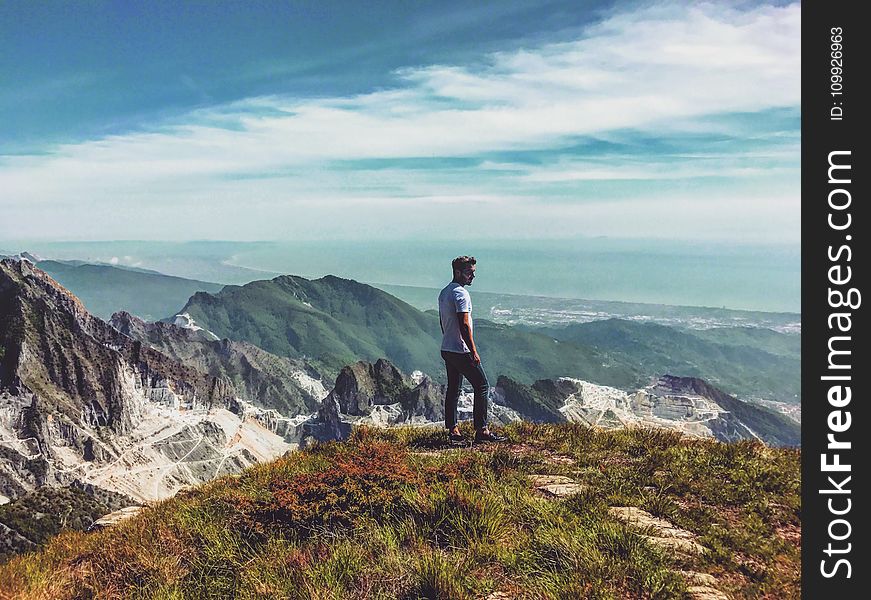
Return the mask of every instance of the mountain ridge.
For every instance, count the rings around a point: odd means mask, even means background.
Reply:
[[[244,399],[262,408],[279,410],[282,414],[292,416],[307,412],[314,413],[327,392],[320,374],[302,360],[294,360],[271,354],[252,344],[224,339],[215,341],[203,332],[164,322],[147,322],[122,310],[111,317],[110,325],[129,337],[152,346],[164,354],[214,377],[225,377],[231,381],[237,393]]]
[[[291,448],[282,438],[255,423],[246,423],[232,383],[225,376],[214,377],[182,364],[139,341],[133,340],[89,313],[74,295],[28,261],[4,260],[0,262],[0,435],[3,440],[0,475],[0,494],[12,500],[45,485],[60,486],[76,482],[105,488],[139,499],[161,498],[188,483],[243,467]],[[202,467],[211,463],[214,473]]]
[[[422,312],[373,286],[333,276],[312,280],[289,275],[239,286],[228,286],[216,294],[196,293],[183,309],[200,325],[222,337],[246,341],[278,355],[315,361],[324,372],[336,373],[344,366],[360,360],[374,361],[384,356],[408,373],[420,369],[441,381],[445,378],[443,362],[438,352],[442,336],[437,316]],[[599,352],[570,343],[555,348],[554,338],[475,318],[476,339],[488,371],[531,379],[579,371],[583,376],[616,385],[633,386],[645,378],[628,363],[609,364]]]

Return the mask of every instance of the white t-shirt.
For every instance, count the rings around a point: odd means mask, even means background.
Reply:
[[[461,335],[457,313],[471,313],[472,307],[470,294],[463,286],[455,282],[450,282],[439,294],[438,302],[441,325],[444,332],[442,341],[441,350],[458,353],[469,353],[470,350]],[[470,317],[470,329],[472,328]]]

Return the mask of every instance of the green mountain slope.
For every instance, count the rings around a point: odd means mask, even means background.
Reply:
[[[801,400],[800,336],[783,334],[771,330],[740,328],[725,328],[700,331],[681,330],[657,324],[610,319],[569,326],[536,330],[559,339],[594,348],[616,363],[632,364],[645,373],[651,375],[672,374],[703,379],[731,394],[797,403]]]
[[[308,358],[334,372],[353,362],[387,357],[407,372],[417,368],[433,370],[437,353],[439,328],[435,320],[384,292],[363,284],[330,276],[315,280],[292,276],[282,276],[271,280],[253,282],[243,286],[227,286],[218,294],[196,293],[182,310],[191,315],[199,325],[222,337],[249,342],[272,353],[293,358]]]
[[[146,320],[156,320],[176,313],[196,291],[218,292],[224,285],[165,275],[158,273],[106,265],[82,264],[46,260],[38,262],[38,267],[76,295],[91,313],[105,320],[109,319],[113,313],[123,310]]]
[[[200,325],[221,337],[246,341],[278,355],[311,359],[326,372],[337,373],[342,366],[361,360],[373,361],[384,356],[404,371],[423,370],[442,382],[445,378],[443,362],[440,355],[441,332],[437,315],[422,312],[383,291],[365,284],[332,276],[311,280],[293,276],[283,276],[272,280],[253,282],[244,286],[227,286],[218,294],[196,293],[183,309]],[[539,333],[529,332],[475,318],[475,335],[487,372],[494,381],[498,374],[506,374],[523,381],[569,374],[616,386],[632,386],[643,382],[642,374],[629,362],[609,360],[596,350],[570,343],[562,343]]]
[[[801,359],[801,333],[786,334],[766,328],[754,327],[719,327],[702,330],[693,330],[689,332],[696,337],[719,344],[733,346],[742,346],[756,348],[775,355]]]

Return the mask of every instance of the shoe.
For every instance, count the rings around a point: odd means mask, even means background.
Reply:
[[[488,431],[487,433],[476,432],[474,439],[475,443],[488,442],[503,442],[507,440],[505,436],[498,435]]]
[[[461,443],[466,441],[466,439],[464,435],[460,434],[456,434],[449,432],[449,441],[452,443]]]

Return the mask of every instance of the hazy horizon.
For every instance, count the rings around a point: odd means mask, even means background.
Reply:
[[[474,254],[480,261],[474,291],[566,298],[801,313],[800,247],[780,244],[734,246],[726,243],[592,238],[567,240],[480,240],[467,242],[422,240],[250,242],[216,241],[183,242],[116,241],[58,242],[33,242],[26,246],[11,246],[0,240],[0,251],[13,252],[30,251],[44,258],[98,262],[138,268],[147,268],[192,279],[237,284],[285,273],[314,278],[329,274],[370,283],[416,287],[439,288],[450,279],[450,259],[459,254]]]

